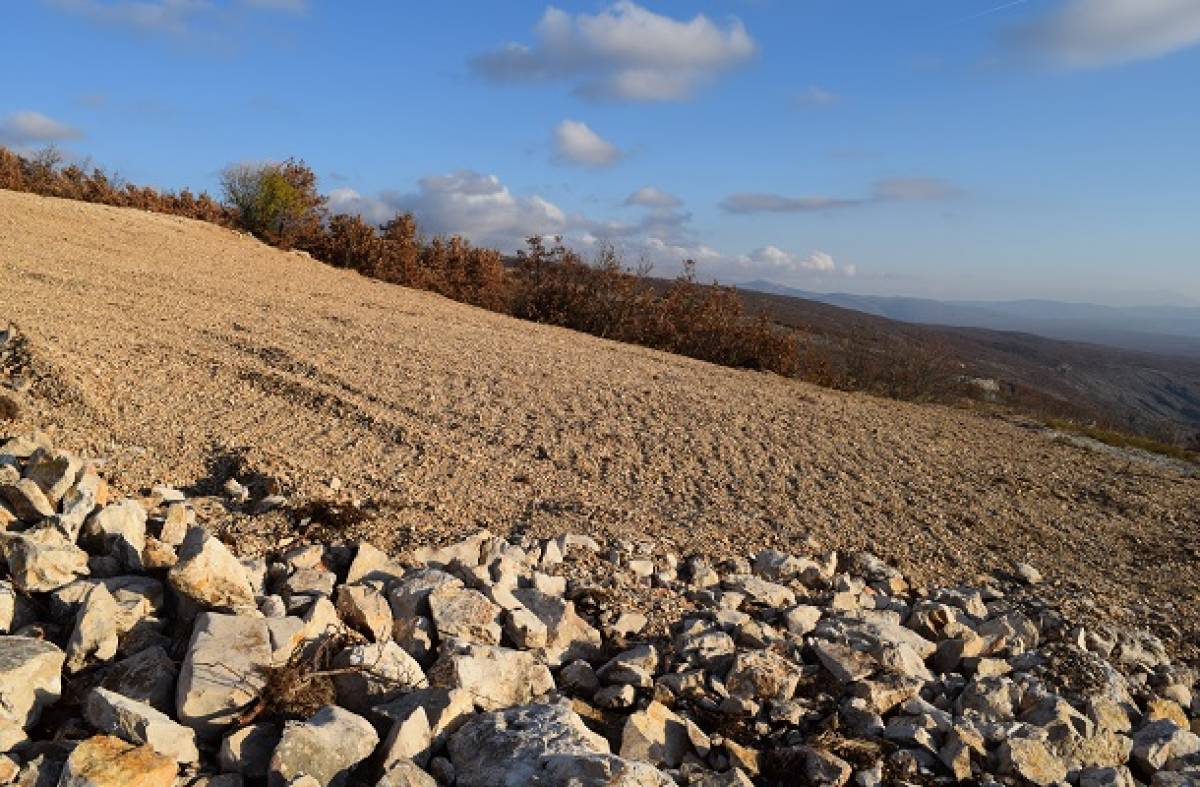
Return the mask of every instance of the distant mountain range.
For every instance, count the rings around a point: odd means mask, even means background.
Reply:
[[[1119,307],[1045,300],[982,301],[942,301],[930,299],[813,292],[789,287],[765,280],[756,280],[737,285],[741,289],[800,298],[909,323],[1020,332],[1069,341],[1078,341],[1155,353],[1200,358],[1200,307],[1167,305]]]

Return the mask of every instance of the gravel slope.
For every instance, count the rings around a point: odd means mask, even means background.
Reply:
[[[59,445],[106,458],[108,477],[130,491],[158,482],[185,486],[218,482],[232,464],[279,478],[290,493],[311,497],[331,494],[325,484],[337,477],[347,493],[379,506],[370,534],[385,548],[449,537],[484,525],[500,533],[522,528],[543,536],[567,530],[673,542],[682,553],[797,546],[809,536],[839,548],[868,548],[916,576],[968,577],[1020,558],[1055,579],[1091,588],[1140,617],[1143,602],[1187,636],[1200,612],[1200,481],[1160,466],[1054,441],[1038,430],[953,410],[846,395],[757,373],[743,372],[514,320],[338,270],[215,227],[171,217],[0,191],[0,322],[12,320],[28,339],[35,381],[22,427],[54,423]]]

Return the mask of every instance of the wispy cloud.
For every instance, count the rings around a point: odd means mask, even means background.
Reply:
[[[729,213],[738,214],[773,213],[793,213],[816,212],[860,206],[865,202],[859,199],[844,199],[822,196],[792,197],[772,193],[750,192],[732,194],[723,199],[720,204],[721,209]]]
[[[1200,43],[1200,3],[1195,0],[1069,0],[1060,8],[1012,31],[1010,40],[1022,51],[1067,68],[1097,68],[1163,56]]]
[[[830,107],[840,102],[841,97],[837,94],[815,85],[809,87],[801,93],[793,98],[792,104],[797,108],[806,109],[817,109]]]
[[[235,19],[235,14],[241,10],[301,14],[308,9],[308,0],[236,0],[231,4],[219,4],[211,0],[43,0],[49,5],[62,11],[80,16],[93,22],[142,34],[180,36],[189,35],[198,29],[219,30],[227,28]]]
[[[0,123],[0,141],[18,146],[45,144],[79,139],[83,137],[83,132],[77,128],[56,120],[36,111],[30,110],[22,110],[7,115]]]
[[[477,74],[495,82],[521,82],[570,79],[576,83],[576,92],[585,97],[637,101],[674,101],[688,98],[699,88],[722,73],[751,59],[757,52],[756,43],[739,20],[732,19],[722,26],[700,13],[688,21],[654,13],[629,0],[618,0],[597,14],[571,14],[549,6],[534,30],[535,44],[513,43],[471,59],[470,66]]]
[[[624,206],[638,206],[656,208],[677,208],[683,204],[680,198],[653,186],[646,186],[630,194],[624,201]]]
[[[907,177],[878,180],[873,185],[871,196],[863,198],[844,198],[825,196],[803,196],[797,197],[761,192],[745,192],[732,194],[726,197],[719,203],[719,207],[727,213],[742,215],[764,213],[812,213],[853,208],[888,202],[917,202],[946,200],[964,196],[964,191],[942,179],[927,177]]]
[[[555,129],[553,136],[553,144],[556,161],[596,168],[611,166],[622,158],[623,154],[617,146],[602,137],[594,131],[584,122],[569,119],[561,122]]]

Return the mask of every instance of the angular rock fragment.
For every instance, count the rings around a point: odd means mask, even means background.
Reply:
[[[170,758],[157,753],[149,746],[128,743],[116,737],[100,735],[85,740],[73,750],[62,771],[57,787],[174,787],[178,764]]]
[[[176,716],[181,723],[192,728],[201,741],[215,739],[237,720],[259,696],[264,686],[272,655],[267,627],[264,619],[204,612],[196,620],[190,642],[180,672],[176,695]]]
[[[195,763],[200,759],[193,730],[177,723],[165,714],[144,703],[138,702],[102,688],[95,688],[88,696],[84,706],[84,715],[88,722],[100,732],[117,736],[129,743],[149,745],[154,751],[179,763]]]
[[[350,770],[371,755],[379,740],[374,728],[363,718],[336,706],[325,706],[304,722],[288,722],[270,760],[270,779],[273,784],[287,784],[301,776],[308,776],[322,787],[344,784]]]
[[[203,528],[196,527],[189,530],[178,552],[178,561],[169,573],[169,582],[176,591],[204,607],[214,609],[254,608],[254,592],[243,566],[221,542],[207,533]]]

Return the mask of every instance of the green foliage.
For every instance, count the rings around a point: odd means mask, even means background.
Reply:
[[[234,211],[238,226],[271,244],[285,248],[317,246],[321,239],[325,199],[317,191],[315,174],[301,161],[290,159],[280,164],[272,163],[257,165],[242,164],[229,166],[221,174],[221,185],[226,205]]]

